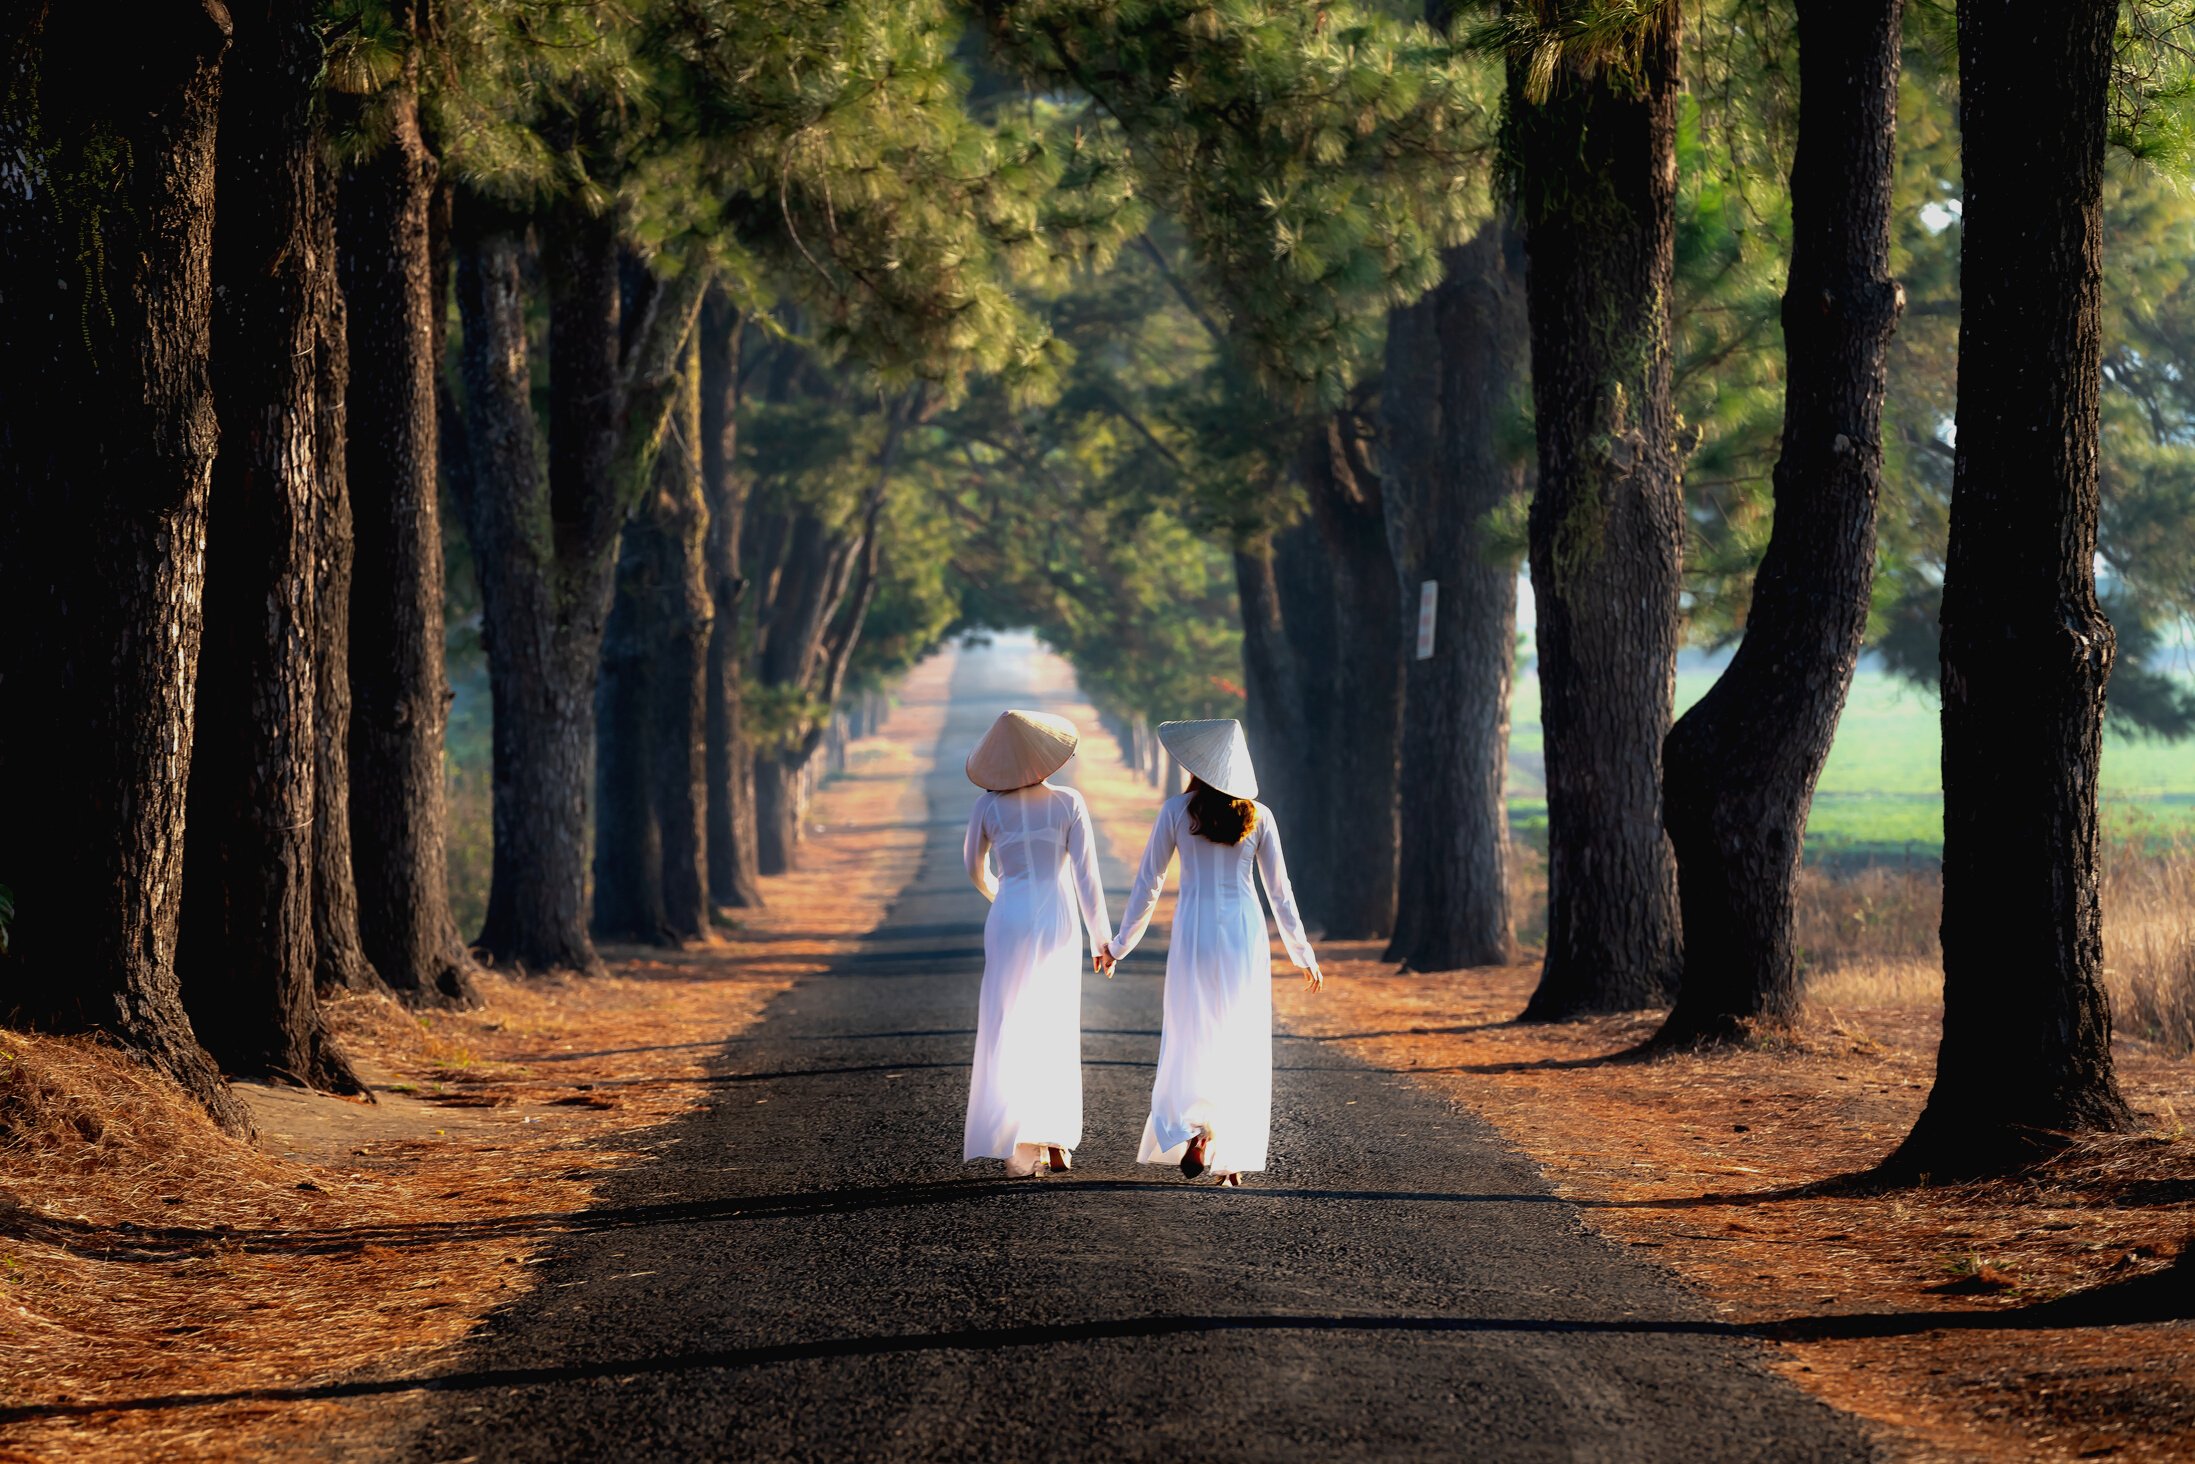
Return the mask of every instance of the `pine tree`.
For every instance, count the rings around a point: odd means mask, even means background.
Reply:
[[[250,1123],[199,1042],[181,1002],[174,962],[202,615],[208,492],[218,435],[209,372],[216,125],[231,21],[220,6],[176,0],[146,8],[124,27],[93,6],[9,10],[10,51],[0,134],[17,171],[0,197],[0,258],[12,283],[0,296],[0,337],[11,343],[16,374],[0,404],[0,595],[9,625],[42,629],[0,637],[0,780],[11,802],[0,828],[0,878],[13,904],[0,966],[0,1006],[47,1029],[100,1031],[171,1077],[232,1131]]]
[[[1889,273],[1901,11],[1899,0],[1864,5],[1803,0],[1798,9],[1801,109],[1791,191],[1795,238],[1782,313],[1789,369],[1772,538],[1753,585],[1745,634],[1729,667],[1703,700],[1678,721],[1665,744],[1665,820],[1676,856],[1685,934],[1685,966],[1674,1009],[1658,1040],[1667,1043],[1741,1039],[1759,1026],[1787,1025],[1797,1017],[1800,993],[1794,894],[1806,816],[1858,658],[1867,624],[1881,465],[1880,425],[1888,343],[1903,297]]]
[[[1654,1005],[1672,990],[1681,958],[1673,862],[1661,828],[1661,744],[1671,719],[1678,631],[1678,577],[1683,528],[1671,375],[1679,8],[1665,3],[1643,11],[1555,3],[1514,7],[1501,31],[1508,71],[1507,151],[1525,243],[1539,476],[1529,515],[1530,567],[1536,607],[1548,802],[1548,929],[1542,975],[1524,1015],[1541,1020]]]
[[[1942,625],[1944,728],[1944,1034],[1927,1108],[1887,1167],[1909,1173],[1981,1173],[2017,1164],[2083,1130],[2122,1129],[2132,1122],[2112,1067],[2109,1008],[2101,985],[2101,929],[2097,877],[2097,784],[2106,688],[2116,640],[2096,595],[2102,186],[2117,5],[2098,0],[2062,5],[2030,0],[1965,0],[1958,9],[1963,180],[1958,441]]]

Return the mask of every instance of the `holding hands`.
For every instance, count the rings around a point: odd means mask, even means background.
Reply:
[[[1099,952],[1091,958],[1093,971],[1111,980],[1119,958],[1113,952],[1110,941],[1101,944]]]

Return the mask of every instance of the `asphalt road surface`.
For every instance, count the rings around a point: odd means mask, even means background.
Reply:
[[[399,1453],[421,1459],[1311,1459],[1848,1460],[1873,1453],[1857,1424],[1802,1396],[1667,1275],[1596,1236],[1485,1125],[1318,1040],[1278,1039],[1272,1169],[1227,1192],[1133,1163],[1156,1051],[1164,954],[1158,931],[1113,980],[1085,982],[1086,1139],[1070,1176],[1013,1182],[996,1163],[961,1166],[959,1148],[980,972],[982,901],[965,880],[958,844],[971,798],[959,758],[1003,705],[1028,703],[1025,656],[1010,646],[962,654],[929,800],[923,863],[877,935],[835,969],[791,988],[721,1059],[715,1104],[654,1136],[654,1157],[613,1180],[585,1229],[558,1242],[529,1297],[487,1324]],[[1125,871],[1107,868],[1117,910]]]

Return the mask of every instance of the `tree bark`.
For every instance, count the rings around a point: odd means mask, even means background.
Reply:
[[[1287,824],[1294,874],[1308,892],[1323,849],[1308,776],[1300,761],[1308,734],[1304,724],[1306,704],[1284,618],[1271,538],[1237,547],[1233,555],[1243,640],[1246,739],[1260,778],[1261,796]],[[1130,727],[1129,761],[1138,763],[1145,734],[1140,719]]]
[[[1929,1103],[1888,1167],[1905,1173],[1972,1174],[2012,1167],[2084,1130],[2126,1129],[2132,1118],[2114,1077],[2109,1006],[2102,985],[2097,859],[2097,789],[2105,695],[2116,639],[2095,592],[2100,372],[2101,192],[2116,5],[2104,1],[1966,0],[1959,6],[1963,195],[1957,448],[1941,624],[1945,829],[1942,934],[1945,973],[1943,1037]]]
[[[1787,358],[1786,403],[1772,536],[1756,578],[1745,633],[1730,664],[1705,697],[1678,721],[1664,746],[1666,826],[1678,863],[1685,965],[1675,1007],[1655,1041],[1663,1046],[1732,1041],[1795,1021],[1801,997],[1794,892],[1807,813],[1842,710],[1865,634],[1872,578],[1887,350],[1902,302],[1889,259],[1902,0],[1800,0],[1797,11],[1801,109],[1791,188],[1795,240],[1782,312]]]
[[[749,640],[746,623],[746,583],[741,572],[747,479],[737,464],[737,427],[743,322],[719,286],[707,297],[699,330],[703,485],[709,515],[705,547],[707,583],[713,606],[705,682],[708,867],[710,894],[716,906],[753,909],[763,904],[756,861],[754,758],[746,730],[744,696]]]
[[[754,763],[758,863],[761,874],[784,874],[796,866],[803,773],[822,742],[830,709],[835,705],[877,585],[880,548],[878,523],[905,427],[916,403],[908,399],[890,404],[884,440],[875,457],[873,482],[855,518],[843,527],[830,524],[810,508],[799,508],[772,538],[784,544],[766,578],[766,590],[758,616],[757,676],[761,683],[814,708],[785,745],[760,753]]]
[[[1526,469],[1502,445],[1504,421],[1519,405],[1529,369],[1520,241],[1505,220],[1496,219],[1444,258],[1444,282],[1417,304],[1391,312],[1382,391],[1386,525],[1399,586],[1402,635],[1412,650],[1406,660],[1401,759],[1400,871],[1395,930],[1384,958],[1420,972],[1509,963],[1517,957],[1509,893],[1509,841],[1505,789],[1516,611],[1516,563],[1489,543],[1488,518],[1526,490]],[[1420,660],[1414,650],[1422,584],[1436,583],[1432,654]]]
[[[315,991],[314,854],[315,527],[319,512],[319,384],[315,358],[335,262],[326,252],[315,90],[323,53],[310,0],[231,6],[236,35],[223,82],[212,267],[221,308],[213,318],[212,369],[223,442],[213,471],[199,702],[219,719],[204,722],[191,766],[178,968],[197,1034],[227,1072],[346,1092],[363,1089],[325,1027]]]
[[[1562,62],[1536,99],[1525,59],[1510,59],[1508,87],[1520,219],[1525,238],[1539,468],[1527,535],[1535,600],[1549,807],[1548,932],[1541,978],[1523,1016],[1540,1021],[1653,1005],[1669,995],[1682,966],[1673,860],[1662,830],[1660,751],[1672,715],[1683,521],[1672,404],[1670,305],[1674,254],[1675,134],[1680,10],[1662,5],[1640,27],[1635,55],[1619,61]]]
[[[1306,519],[1274,535],[1272,561],[1284,642],[1290,668],[1284,684],[1297,699],[1289,728],[1295,743],[1289,765],[1298,778],[1287,809],[1274,809],[1285,828],[1299,907],[1308,927],[1322,931],[1329,927],[1337,864],[1335,830],[1351,792],[1337,775],[1332,741],[1337,713],[1333,671],[1345,654],[1330,567],[1316,530]],[[1154,766],[1152,782],[1160,781]]]
[[[704,814],[705,678],[711,607],[705,580],[703,545],[708,520],[701,489],[698,359],[690,342],[680,391],[663,448],[656,457],[653,486],[624,530],[597,694],[597,809],[594,933],[597,937],[677,946],[709,932]]]
[[[206,516],[217,429],[208,368],[216,122],[230,19],[217,4],[177,1],[146,7],[120,27],[98,7],[50,6],[12,17],[0,150],[19,171],[0,193],[0,337],[10,344],[13,374],[0,415],[0,599],[16,632],[0,637],[0,780],[11,805],[0,825],[0,877],[16,905],[0,970],[0,1011],[50,1029],[100,1031],[175,1080],[231,1132],[249,1132],[249,1119],[198,1041],[181,1001],[174,962],[202,605]]]
[[[349,620],[354,579],[355,529],[346,468],[349,371],[347,309],[333,266],[319,271],[318,338],[313,354],[316,392],[314,458],[320,482],[313,536],[317,634],[313,645],[315,751],[312,900],[316,949],[316,983],[321,991],[380,989],[382,983],[363,950],[350,821],[351,768],[349,743],[352,703],[349,662]],[[313,248],[325,260],[337,258],[335,186],[331,165],[324,154],[317,162],[320,205],[315,211]]]
[[[710,525],[703,480],[699,343],[689,331],[664,444],[656,457],[655,475],[666,554],[665,623],[654,684],[652,800],[662,836],[666,914],[673,934],[684,941],[706,938],[712,927],[708,882],[707,785],[708,664],[715,611],[706,551]]]
[[[698,307],[702,283],[693,272],[645,294],[636,322],[623,319],[615,220],[591,215],[576,201],[559,202],[545,222],[544,268],[549,298],[551,375],[547,481],[537,462],[527,356],[521,225],[469,200],[458,268],[468,435],[473,455],[468,516],[480,579],[493,706],[493,864],[487,915],[477,945],[491,960],[526,970],[601,970],[586,922],[587,841],[593,757],[595,684],[612,589],[617,533],[654,457],[675,383],[678,351]]]
[[[1403,663],[1397,578],[1387,536],[1382,479],[1369,460],[1371,427],[1351,411],[1329,415],[1304,447],[1302,470],[1319,559],[1318,591],[1329,603],[1335,640],[1332,656],[1301,663],[1299,683],[1329,688],[1312,712],[1324,716],[1323,755],[1310,765],[1331,790],[1327,799],[1325,885],[1317,904],[1327,939],[1385,938],[1392,930],[1397,895]]]
[[[390,130],[384,146],[347,169],[339,191],[339,263],[348,310],[352,362],[347,453],[357,548],[350,617],[359,629],[360,653],[351,659],[353,801],[350,815],[363,944],[381,978],[406,1003],[417,1006],[475,1005],[474,966],[450,910],[447,878],[444,746],[451,693],[445,672],[444,570],[437,473],[440,445],[437,394],[446,275],[437,291],[428,224],[438,169],[419,132],[418,53],[411,51],[382,98]],[[397,18],[408,34],[415,34],[416,12],[403,6]]]

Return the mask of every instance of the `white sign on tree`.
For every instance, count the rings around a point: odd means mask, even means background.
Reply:
[[[1438,582],[1430,579],[1421,583],[1420,600],[1418,610],[1415,659],[1420,660],[1430,659],[1434,650],[1438,594]]]

